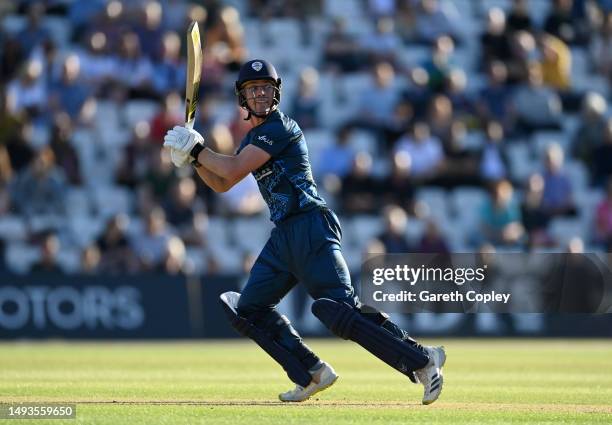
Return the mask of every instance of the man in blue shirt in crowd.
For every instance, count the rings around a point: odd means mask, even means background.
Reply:
[[[279,395],[280,401],[299,402],[332,385],[339,377],[329,364],[319,359],[303,342],[286,317],[279,314],[275,307],[298,281],[305,285],[308,292],[315,300],[311,310],[333,333],[345,339],[351,339],[394,368],[425,387],[423,403],[430,404],[438,398],[443,384],[442,369],[446,356],[443,348],[422,346],[391,321],[386,314],[360,303],[351,284],[349,272],[341,250],[341,229],[338,219],[318,194],[311,170],[305,138],[297,123],[278,110],[281,93],[281,80],[273,66],[265,60],[251,60],[241,67],[235,89],[241,107],[247,111],[252,128],[242,141],[235,155],[222,155],[206,147],[203,137],[196,131],[178,126],[166,133],[164,146],[170,149],[173,163],[178,167],[191,163],[202,180],[216,192],[226,192],[249,173],[254,175],[262,195],[270,209],[270,218],[276,225],[252,269],[248,281],[241,294],[229,291],[221,295],[222,304],[234,329],[252,339],[286,370],[288,377],[297,385],[294,389]]]

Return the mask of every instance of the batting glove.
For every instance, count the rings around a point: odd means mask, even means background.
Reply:
[[[190,163],[199,166],[197,160],[197,156],[204,147],[204,139],[197,131],[181,126],[176,126],[165,134],[163,146],[170,149],[172,162],[177,167],[181,167]]]

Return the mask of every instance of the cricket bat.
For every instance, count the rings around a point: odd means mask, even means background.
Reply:
[[[198,95],[201,76],[202,64],[202,51],[199,27],[195,20],[190,25],[187,32],[187,68],[186,89],[185,100],[186,104],[185,109],[185,127],[192,129],[194,124],[197,105],[199,96]]]

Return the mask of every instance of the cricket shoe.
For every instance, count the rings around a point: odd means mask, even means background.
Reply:
[[[423,368],[414,372],[424,387],[424,394],[422,402],[425,405],[429,405],[438,399],[442,390],[443,382],[442,367],[444,366],[446,359],[446,354],[443,346],[435,347],[426,346],[425,349],[430,358],[428,364]]]
[[[279,394],[279,399],[284,402],[301,402],[306,400],[315,394],[326,389],[335,383],[339,376],[335,372],[333,368],[327,363],[323,362],[323,365],[318,369],[312,373],[312,380],[307,387],[296,385],[295,389]]]

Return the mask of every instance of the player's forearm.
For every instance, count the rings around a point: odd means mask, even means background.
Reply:
[[[217,153],[208,148],[206,148],[199,153],[198,158],[198,162],[205,168],[229,183],[238,180],[237,171],[237,156],[230,156]]]
[[[199,176],[204,182],[208,186],[216,192],[225,192],[231,187],[228,183],[227,180],[217,175],[203,166],[196,168],[196,171]]]

